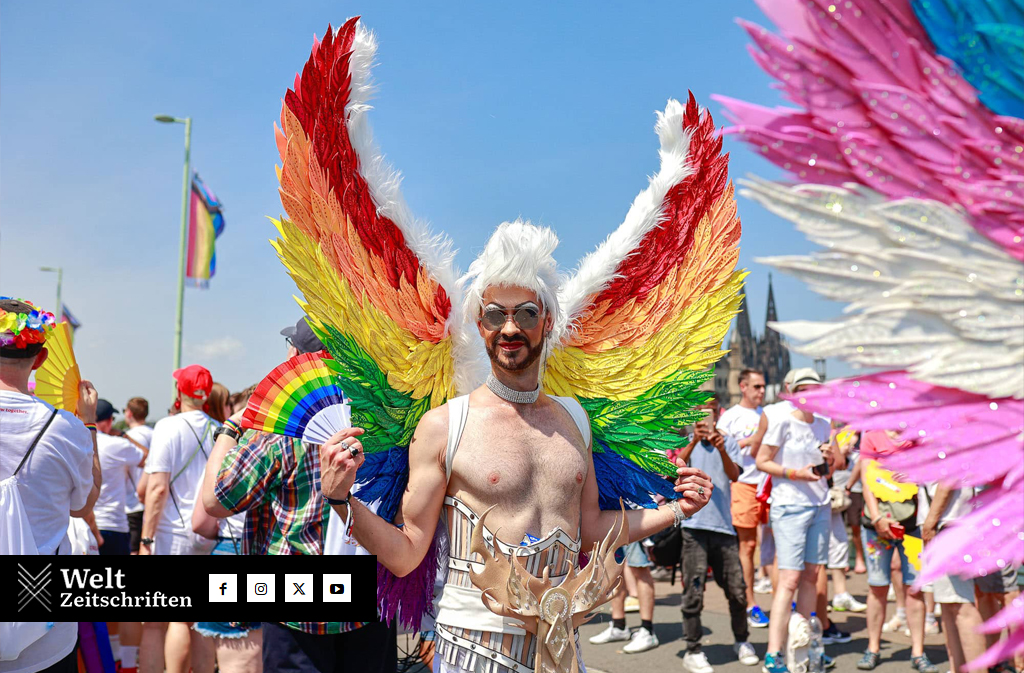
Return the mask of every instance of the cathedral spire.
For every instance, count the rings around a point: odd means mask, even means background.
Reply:
[[[768,292],[767,307],[766,322],[778,321],[773,291],[771,273],[769,273],[768,284]]]

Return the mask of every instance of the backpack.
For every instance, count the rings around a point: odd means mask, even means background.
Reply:
[[[55,408],[41,430],[36,436],[12,476],[0,482],[0,555],[38,555],[39,551],[35,543],[19,490],[17,476],[58,413]],[[22,651],[45,635],[52,626],[50,622],[0,622],[0,661],[12,661],[18,658]],[[19,591],[19,606],[21,598]]]

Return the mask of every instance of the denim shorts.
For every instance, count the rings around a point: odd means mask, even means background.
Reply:
[[[655,565],[649,560],[645,551],[642,547],[640,542],[633,542],[624,546],[626,563],[629,567],[638,568],[649,568]]]
[[[236,639],[246,637],[251,631],[261,628],[261,622],[196,622],[192,628],[202,635],[217,638]]]
[[[779,570],[804,570],[805,564],[822,565],[827,563],[831,521],[831,508],[829,504],[819,505],[773,505],[770,511],[771,526],[775,541],[776,555]]]
[[[881,587],[888,586],[891,582],[891,568],[894,551],[899,553],[903,581],[908,587],[916,581],[917,572],[910,563],[905,553],[902,540],[880,540],[874,528],[864,525],[861,529],[861,534],[868,573],[868,586]],[[906,535],[919,537],[918,529],[906,531]]]

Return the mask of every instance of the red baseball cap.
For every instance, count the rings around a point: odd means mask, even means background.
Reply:
[[[213,384],[212,376],[207,369],[199,365],[191,365],[174,371],[173,376],[177,383],[178,390],[182,395],[196,399],[203,400],[207,399],[211,393]]]

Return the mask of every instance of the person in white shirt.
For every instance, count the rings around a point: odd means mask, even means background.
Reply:
[[[53,316],[24,301],[3,297],[0,301],[0,362],[0,495],[0,553],[50,555],[71,553],[67,532],[71,516],[80,517],[90,514],[100,492],[101,475],[95,440],[96,389],[86,380],[79,385],[78,416],[55,407],[29,394],[29,379],[33,371],[41,367],[49,356],[44,344],[55,323]],[[0,673],[34,673],[38,671],[73,673],[77,671],[75,648],[78,636],[77,622],[54,622],[42,634],[20,631],[28,622],[5,622],[2,639],[4,651],[17,655],[0,661]]]
[[[212,376],[207,369],[197,364],[174,371],[177,395],[174,406],[179,413],[161,420],[155,426],[145,470],[147,481],[140,555],[208,555],[216,542],[195,535],[192,530],[192,518],[195,496],[214,442],[214,433],[220,425],[204,412],[203,408],[213,386]],[[213,670],[214,648],[211,640],[189,629],[187,623],[145,622],[138,666],[142,673],[161,671],[188,671],[190,664],[193,670]]]
[[[125,509],[129,522],[130,548],[132,556],[138,554],[140,545],[144,505],[143,498],[139,497],[138,492],[144,473],[140,466],[128,470],[126,490],[126,505]],[[149,408],[148,401],[140,396],[129,399],[123,411],[124,420],[128,427],[123,436],[148,454],[153,434],[153,428],[146,424]]]
[[[782,655],[787,636],[790,604],[796,593],[798,611],[806,618],[815,610],[817,598],[816,583],[821,567],[827,562],[831,517],[827,479],[833,458],[830,446],[831,427],[828,420],[806,411],[797,409],[773,422],[769,418],[769,427],[759,448],[756,463],[758,468],[773,478],[771,516],[778,567],[778,581],[773,598],[769,630],[768,652],[765,659],[765,670],[769,673],[779,673],[787,670]],[[811,368],[795,371],[791,388],[795,394],[808,387],[820,385],[820,377]]]
[[[757,531],[767,507],[757,500],[756,491],[763,474],[756,468],[754,436],[759,426],[766,386],[764,377],[758,370],[745,369],[739,373],[739,385],[742,396],[740,402],[723,413],[716,424],[718,431],[736,441],[741,450],[740,473],[738,481],[731,488],[731,512],[732,524],[738,536],[739,552],[744,577],[747,618],[750,628],[765,628],[768,624],[768,618],[757,604],[754,595],[754,557],[757,544]]]
[[[101,534],[99,550],[100,555],[130,555],[130,540],[128,519],[126,511],[129,470],[143,466],[146,453],[124,438],[112,435],[113,419],[115,411],[113,405],[105,399],[100,399],[97,404],[96,421],[98,430],[97,445],[103,477],[100,495],[94,507],[95,523]]]

